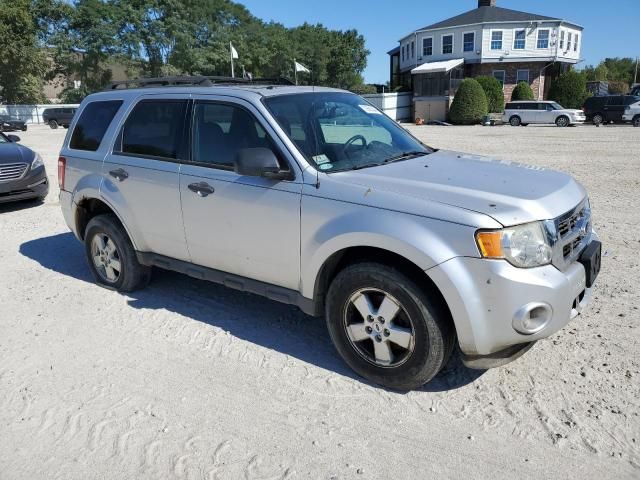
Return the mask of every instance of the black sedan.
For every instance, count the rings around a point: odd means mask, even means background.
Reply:
[[[20,120],[11,119],[10,117],[6,116],[0,116],[0,132],[5,131],[27,131],[27,126],[25,122]]]
[[[39,198],[43,200],[49,192],[49,186],[43,161],[39,154],[24,146],[19,144],[20,138],[15,135],[5,135],[0,132],[0,203]]]

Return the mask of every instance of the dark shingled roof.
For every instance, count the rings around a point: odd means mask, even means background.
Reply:
[[[483,6],[443,21],[425,27],[419,30],[426,30],[452,27],[482,23],[501,22],[516,22],[545,20],[560,21],[561,19],[523,12],[497,7]]]

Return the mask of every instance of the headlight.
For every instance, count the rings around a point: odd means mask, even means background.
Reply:
[[[43,158],[42,160],[41,156],[37,153],[36,152],[33,160],[31,164],[31,169],[33,170],[44,165]]]
[[[540,221],[527,224],[491,231],[480,231],[476,233],[476,240],[481,253],[484,258],[497,259],[504,259],[516,267],[527,268],[542,266],[551,263],[552,255],[552,250],[547,237],[544,226]]]

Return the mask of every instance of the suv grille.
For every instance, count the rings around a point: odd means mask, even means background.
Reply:
[[[569,212],[559,217],[554,221],[556,228],[557,236],[553,263],[559,268],[563,269],[569,266],[572,262],[576,260],[590,241],[592,228],[591,221],[591,213],[587,199],[575,208]]]
[[[0,182],[14,180],[21,178],[25,173],[29,165],[24,163],[20,163],[18,164],[10,164],[0,165]]]

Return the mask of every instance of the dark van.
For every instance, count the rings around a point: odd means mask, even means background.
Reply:
[[[43,121],[49,125],[52,129],[56,129],[59,125],[65,128],[68,128],[72,120],[77,108],[71,107],[64,107],[60,108],[48,108],[44,110],[42,115]]]
[[[587,99],[583,107],[583,110],[586,116],[586,120],[591,122],[595,125],[614,123],[624,123],[623,116],[626,106],[640,101],[640,96],[626,95],[612,95],[608,96],[591,97]]]

